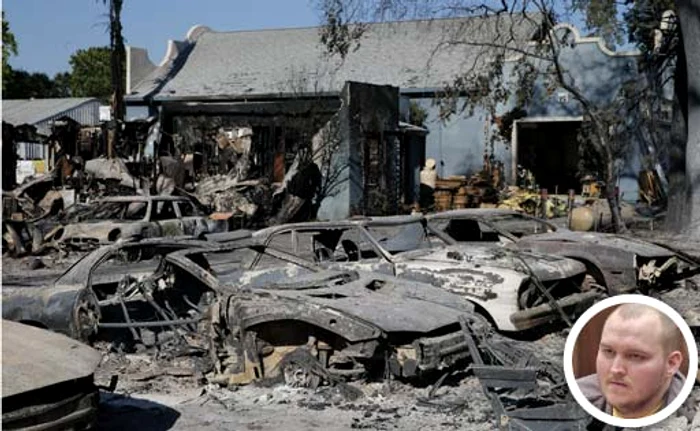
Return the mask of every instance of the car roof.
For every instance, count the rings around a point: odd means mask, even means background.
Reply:
[[[438,219],[443,219],[459,217],[484,218],[489,217],[509,215],[520,215],[520,212],[505,208],[468,208],[464,209],[458,209],[445,211],[426,215],[427,220]]]
[[[184,248],[194,248],[201,249],[214,247],[216,243],[200,240],[187,236],[182,236],[178,237],[166,237],[146,238],[135,241],[119,241],[113,244],[103,246],[88,253],[83,256],[59,276],[53,283],[68,284],[80,284],[85,277],[86,271],[92,268],[106,256],[111,255],[120,250],[125,248],[154,246],[155,247],[181,246]]]
[[[425,218],[421,215],[399,215],[397,216],[365,217],[357,217],[345,220],[331,221],[318,221],[294,223],[273,226],[254,232],[253,237],[266,236],[279,231],[290,229],[302,230],[307,228],[308,230],[319,229],[350,228],[358,226],[396,226],[423,221]]]

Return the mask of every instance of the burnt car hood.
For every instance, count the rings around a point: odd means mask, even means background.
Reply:
[[[585,265],[572,259],[520,250],[513,250],[491,245],[487,246],[459,244],[438,248],[417,250],[400,254],[400,259],[409,262],[418,263],[422,265],[434,262],[442,264],[452,262],[458,267],[462,265],[479,268],[483,270],[494,269],[505,269],[522,273],[529,274],[528,266],[538,278],[544,281],[573,277],[586,271]]]
[[[280,283],[263,287],[254,287],[258,283],[253,282],[251,287],[255,291],[266,292],[277,296],[314,304],[336,310],[368,322],[386,332],[404,332],[427,333],[459,322],[458,317],[473,310],[471,305],[446,291],[429,285],[402,280],[394,277],[358,271],[324,271],[304,275],[298,274],[291,283]],[[248,277],[255,278],[249,272]]]
[[[39,389],[60,383],[83,378],[92,375],[103,358],[99,352],[81,343],[66,336],[38,328],[6,320],[2,320],[3,339],[2,354],[2,394],[3,398]]]
[[[588,244],[614,248],[645,257],[670,257],[676,255],[673,251],[650,242],[632,238],[617,235],[593,232],[581,232],[562,230],[560,231],[552,232],[533,235],[522,238],[517,244],[521,247],[528,244],[535,244],[542,241],[561,241]]]

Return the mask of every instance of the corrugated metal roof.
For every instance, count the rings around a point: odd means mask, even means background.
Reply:
[[[489,60],[488,56],[476,58],[484,54],[484,47],[461,43],[446,46],[449,42],[464,41],[467,35],[470,42],[507,43],[520,48],[535,35],[541,21],[539,15],[510,15],[496,17],[424,20],[370,24],[361,40],[359,50],[350,53],[342,63],[339,58],[329,58],[320,42],[320,27],[253,31],[217,32],[206,29],[200,32],[192,42],[178,45],[179,55],[154,71],[151,77],[136,85],[131,100],[138,100],[147,95],[153,95],[155,100],[248,97],[256,95],[274,95],[340,91],[345,81],[355,81],[380,85],[391,85],[409,89],[442,87],[453,79],[457,73]]]
[[[99,107],[100,101],[95,98],[50,98],[46,99],[16,99],[2,100],[2,120],[16,126],[26,124],[35,125],[49,119],[68,114],[69,112],[82,107],[87,104],[93,104]],[[84,121],[91,121],[85,125],[91,125],[96,124],[93,120],[93,115],[89,115]],[[97,113],[99,121],[99,110]]]

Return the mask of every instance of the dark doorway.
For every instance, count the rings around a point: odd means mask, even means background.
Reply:
[[[580,179],[578,178],[579,158],[577,135],[581,125],[581,121],[556,121],[554,122],[519,122],[518,127],[517,159],[519,164],[533,173],[536,181],[540,188],[546,188],[549,193],[566,193],[569,188],[580,192]]]

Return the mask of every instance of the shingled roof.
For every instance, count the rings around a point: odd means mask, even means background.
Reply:
[[[496,17],[424,20],[370,24],[361,40],[359,49],[349,54],[344,61],[327,55],[320,41],[320,27],[249,31],[217,32],[198,26],[189,31],[187,41],[172,43],[170,58],[134,87],[127,100],[141,100],[149,96],[158,101],[173,100],[232,99],[265,96],[269,97],[312,92],[338,92],[346,81],[356,81],[380,85],[392,85],[407,89],[437,89],[449,82],[458,72],[475,63],[486,61],[483,47],[470,44],[457,44],[435,51],[437,47],[449,41],[464,40],[467,34],[469,42],[480,41],[498,43],[505,40],[512,44],[522,45],[533,38],[539,28],[539,15],[505,15]]]

